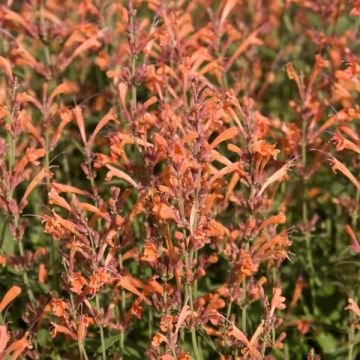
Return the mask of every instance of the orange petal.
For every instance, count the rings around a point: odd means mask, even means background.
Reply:
[[[229,140],[236,136],[238,133],[238,128],[235,126],[232,127],[227,129],[217,136],[214,141],[210,144],[209,148],[212,149],[213,149],[218,145],[224,141]]]
[[[26,203],[27,203],[27,199],[36,186],[38,186],[45,176],[49,176],[52,174],[46,169],[44,168],[40,170],[40,171],[34,178],[30,183],[26,189],[26,190],[20,202],[20,209],[24,207],[25,207]]]
[[[5,73],[7,77],[10,84],[13,83],[13,77],[12,70],[10,64],[8,60],[1,56],[0,57],[0,69],[2,69]]]
[[[86,145],[86,133],[84,119],[82,113],[81,107],[80,106],[76,106],[74,109],[74,113],[76,122],[80,131],[81,136],[84,144]]]
[[[12,286],[7,292],[2,299],[0,303],[0,313],[17,297],[21,294],[21,289],[20,287],[15,285],[16,286]]]
[[[107,174],[106,177],[106,181],[110,181],[111,180],[113,176],[115,176],[127,182],[135,187],[136,189],[140,187],[139,186],[131,177],[121,170],[114,167],[110,165],[106,164],[106,167],[110,170]]]

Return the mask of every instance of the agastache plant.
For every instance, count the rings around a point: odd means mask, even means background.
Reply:
[[[359,263],[360,246],[359,217],[360,188],[359,27],[360,5],[358,1],[170,0],[3,0],[0,11],[0,359],[101,359],[202,360],[216,358],[221,360],[323,358],[356,359],[360,354]]]

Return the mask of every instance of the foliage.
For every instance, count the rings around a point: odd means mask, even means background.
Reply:
[[[145,354],[148,359],[304,359],[355,359],[360,353],[359,265],[360,139],[359,124],[360,60],[358,53],[360,2],[343,0],[167,0],[4,0],[0,6],[0,299],[0,358],[60,359],[141,359]]]

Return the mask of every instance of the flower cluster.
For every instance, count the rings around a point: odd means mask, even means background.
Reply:
[[[39,358],[43,352],[54,358],[111,359],[139,359],[144,353],[149,360],[202,360],[216,356],[223,360],[291,358],[301,355],[313,360],[328,354],[355,359],[358,353],[359,308],[358,263],[354,260],[359,254],[360,166],[359,103],[360,57],[356,56],[360,4],[346,1],[183,0],[78,0],[7,0],[0,7],[0,267],[1,290],[0,315],[0,358]],[[12,303],[21,304],[21,311],[15,312]]]

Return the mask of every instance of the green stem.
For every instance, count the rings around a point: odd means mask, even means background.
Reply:
[[[91,151],[90,146],[86,145],[85,151],[86,153],[86,161],[88,168],[88,177],[90,181],[92,190],[95,200],[96,207],[98,207],[98,194],[95,182],[94,177],[91,161]],[[102,325],[99,325],[99,331],[101,340],[102,360],[106,360],[106,352],[105,345],[104,330]],[[90,238],[91,248],[94,259],[96,258],[96,253],[95,242],[93,238],[92,234],[90,230],[88,230],[89,238]],[[100,314],[100,299],[97,293],[95,297],[96,303],[96,309],[98,314]],[[98,221],[98,227],[99,225],[98,231],[100,227],[100,223]]]
[[[0,233],[0,249],[4,248],[3,247],[3,244],[5,239],[6,223],[5,219],[2,219],[2,223]]]
[[[247,305],[244,305],[242,308],[242,331],[243,331],[245,335],[247,331]],[[243,288],[244,300],[242,300],[246,302],[246,279],[244,279],[242,284]]]
[[[132,103],[133,111],[135,112],[137,108],[137,99],[136,78],[136,54],[132,53],[131,54],[131,91]],[[135,25],[134,20],[136,12],[136,10],[135,9],[131,7],[130,10],[130,43],[133,47],[134,50],[135,40]]]
[[[45,32],[44,28],[45,28],[44,9],[44,1],[42,0],[40,4],[40,16],[41,34],[43,38],[45,36]],[[49,49],[47,44],[46,39],[44,39],[45,41],[43,48],[44,51],[45,61],[47,65],[50,65],[51,62]]]
[[[348,360],[354,360],[353,349],[354,349],[355,331],[354,327],[355,326],[351,325],[349,330],[348,333]]]
[[[197,360],[201,360],[197,342],[196,333],[194,326],[193,326],[191,330],[192,344],[195,355],[195,359]],[[190,299],[189,300],[190,307],[192,314],[194,310],[193,300],[193,296],[192,285],[186,282],[185,293],[185,294],[186,299]],[[189,256],[187,252],[185,254],[185,267],[188,268],[189,264]]]
[[[198,360],[202,360],[199,350],[198,345],[195,327],[193,326],[191,330],[192,343],[194,352],[195,354],[195,359]],[[194,308],[193,305],[193,301],[192,286],[189,284],[187,284],[188,288],[189,299],[191,311],[193,312]]]
[[[123,360],[124,352],[124,341],[125,333],[123,328],[120,332],[119,340],[120,352],[120,360]],[[125,315],[126,302],[125,301],[125,292],[122,288],[121,291],[121,306],[120,317],[124,317]],[[120,272],[123,268],[123,262],[121,252],[118,260],[119,262]]]
[[[85,360],[88,360],[88,357],[85,349],[85,345],[83,343],[79,349],[81,355],[81,359],[82,359],[82,355],[83,356]]]
[[[10,143],[9,146],[10,151],[9,158],[9,173],[13,176],[13,168],[15,163],[16,155],[16,143],[15,139],[10,135],[8,139]],[[33,306],[35,305],[35,298],[31,288],[27,272],[23,271],[22,277],[30,301]],[[24,250],[23,246],[22,239],[17,236],[14,240],[18,242],[20,256],[24,258]],[[17,231],[19,227],[19,215],[14,215],[13,220],[13,224],[15,228],[15,231]],[[11,201],[13,198],[13,191],[12,189],[9,195]],[[16,92],[16,87],[14,87],[13,94],[13,100]],[[12,109],[12,120],[14,115],[14,109]]]
[[[352,225],[354,229],[356,229],[358,218],[358,214],[360,199],[360,191],[358,191],[356,192],[355,203],[355,208],[352,214]]]
[[[149,338],[151,339],[153,331],[153,316],[152,309],[153,308],[149,307]]]
[[[106,360],[106,356],[105,343],[103,327],[100,325],[99,324],[99,328],[101,340],[102,360]],[[96,296],[96,308],[99,315],[100,312],[100,302],[98,294]]]
[[[32,291],[29,280],[28,275],[26,271],[24,271],[22,275],[23,279],[29,299],[32,305],[34,306],[35,302],[35,297]],[[19,239],[18,241],[19,247],[19,251],[22,258],[24,255],[24,251],[23,247],[22,240]]]
[[[348,331],[348,360],[353,360],[354,358],[353,349],[354,351],[355,333],[355,329],[353,324],[352,323]],[[352,214],[351,213],[352,226],[355,230],[357,226],[358,216],[358,212],[360,197],[360,192],[358,191],[356,192],[355,203],[355,208]],[[357,304],[357,299],[355,296],[355,301]],[[351,319],[353,319],[353,315],[351,315]]]
[[[306,227],[309,225],[308,209],[307,198],[307,176],[306,172],[307,160],[307,123],[304,117],[302,119],[302,139],[301,146],[302,156],[302,160],[304,175],[304,180],[303,178],[304,186],[303,196],[302,211],[302,217],[303,225]],[[309,281],[313,310],[315,314],[317,310],[316,307],[316,301],[314,277],[315,276],[314,269],[312,253],[311,244],[311,235],[309,231],[305,228],[304,235],[305,241],[307,262],[307,266],[309,273]]]
[[[55,266],[55,253],[56,245],[53,237],[51,235],[49,244],[50,248],[50,264],[52,271],[53,278],[55,281],[55,275],[56,271]],[[49,163],[50,145],[49,147],[50,141],[49,134],[46,128],[45,130],[45,154],[44,165],[47,170],[49,169]],[[47,175],[46,178],[47,191],[50,191],[50,179]],[[46,127],[46,123],[47,115],[45,114],[44,113],[45,125]]]
[[[241,320],[242,326],[242,330],[246,335],[247,331],[247,309],[246,300],[247,302],[246,293],[246,277],[245,277],[242,282],[243,294],[243,300],[242,300],[244,304],[242,307],[242,315]],[[245,247],[245,251],[248,252],[250,247],[249,242],[246,242]]]
[[[230,301],[227,308],[227,316],[228,320],[231,314],[232,306],[232,301]]]
[[[195,328],[192,328],[191,332],[192,340],[192,344],[194,349],[195,357],[196,360],[202,360],[201,356],[199,352],[198,344],[197,343],[197,339],[196,335]]]
[[[199,202],[199,197],[201,182],[201,175],[202,171],[200,167],[197,173],[196,181],[195,196],[194,202],[195,214],[194,222],[193,227],[194,231],[197,227],[198,222]],[[191,331],[192,335],[192,342],[195,354],[195,356],[196,360],[202,360],[199,350],[196,333],[194,326]],[[197,291],[197,281],[196,279],[194,285],[192,285],[188,284],[189,288],[189,294],[191,309],[193,313],[193,288],[194,286],[194,291]],[[197,257],[197,252],[190,251],[190,260],[193,261],[195,256],[196,259]]]

